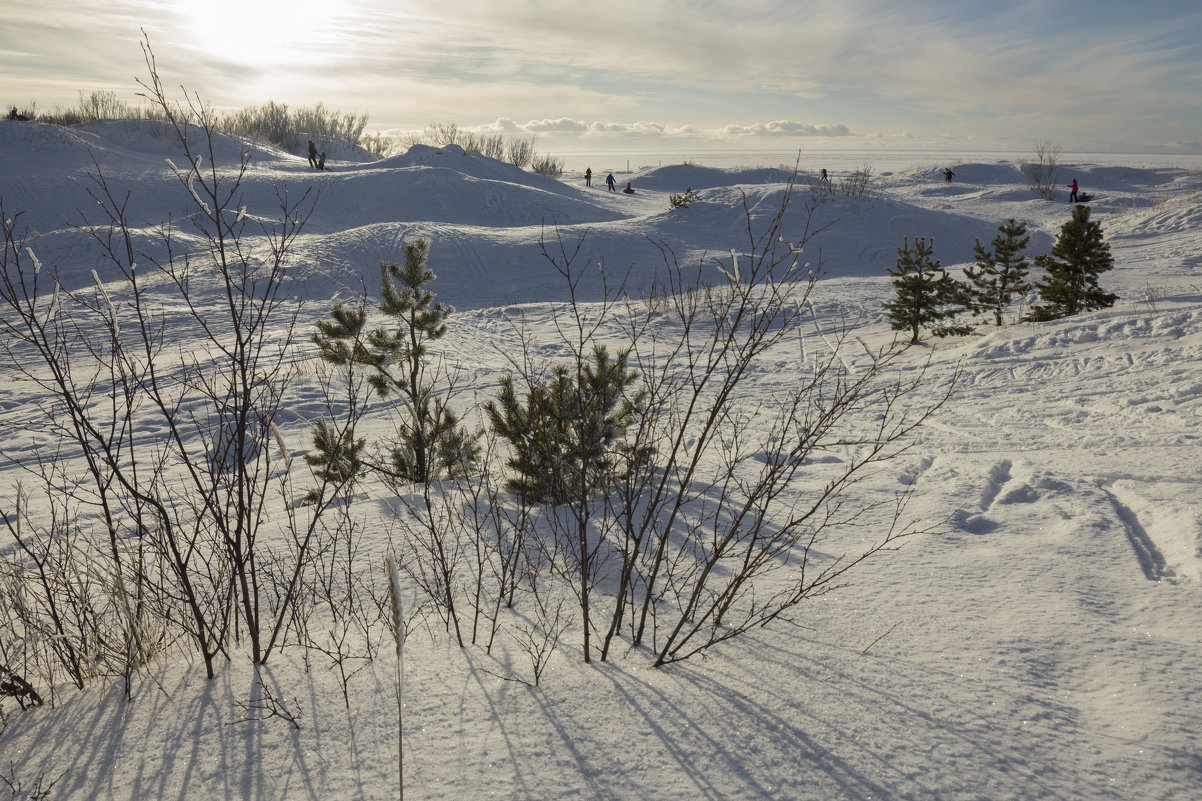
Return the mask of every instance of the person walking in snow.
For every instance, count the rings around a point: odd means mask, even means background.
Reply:
[[[611,173],[607,175],[606,182],[609,191],[615,191],[616,182],[614,177]]]
[[[308,160],[310,167],[317,168],[318,164],[318,154],[315,142],[311,138],[308,141]]]
[[[585,172],[586,187],[591,186],[591,180],[592,174],[591,167],[587,168]]]
[[[1078,203],[1078,181],[1074,177],[1070,185],[1070,203]]]

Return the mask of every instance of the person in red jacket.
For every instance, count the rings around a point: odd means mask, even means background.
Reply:
[[[591,180],[592,174],[591,167],[586,168],[585,174],[586,186],[591,186]]]
[[[1070,185],[1070,203],[1078,203],[1078,181],[1074,177]]]

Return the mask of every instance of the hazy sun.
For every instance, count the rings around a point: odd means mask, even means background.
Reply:
[[[248,67],[312,63],[331,42],[327,16],[341,4],[309,0],[193,0],[178,7],[186,27],[185,34],[191,38],[197,48],[220,60],[238,63]]]

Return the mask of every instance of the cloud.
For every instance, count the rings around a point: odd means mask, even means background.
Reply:
[[[0,51],[0,83],[44,106],[74,102],[78,89],[113,89],[132,100],[134,75],[143,75],[138,29],[149,31],[166,84],[187,87],[221,110],[272,101],[370,112],[373,126],[410,130],[439,120],[499,133],[583,138],[683,138],[778,142],[788,138],[857,136],[851,131],[911,132],[924,142],[937,135],[1014,140],[1055,139],[1067,147],[1091,139],[1152,144],[1195,139],[1202,122],[1202,78],[1196,44],[1202,33],[1202,14],[1182,2],[1170,14],[1151,14],[1146,6],[1106,1],[1082,16],[1072,4],[1030,0],[933,0],[917,6],[879,0],[662,0],[615,0],[603,5],[550,0],[406,0],[347,0],[288,58],[262,58],[273,50],[232,41],[222,48],[197,33],[192,7],[183,0],[110,0],[86,9],[65,0],[11,0],[3,10],[8,38]]]
[[[566,133],[575,134],[582,133],[588,130],[587,124],[576,120],[565,118],[549,119],[531,121],[522,126],[523,130],[532,133]]]
[[[553,119],[540,119],[519,123],[510,118],[499,118],[494,123],[478,126],[461,126],[466,129],[484,133],[497,133],[511,135],[535,135],[622,138],[655,138],[724,139],[748,137],[843,137],[852,135],[847,125],[839,124],[827,124],[819,125],[785,120],[739,125],[729,125],[711,128],[689,125],[671,125],[647,121],[627,122],[587,121],[564,117]]]
[[[850,132],[847,126],[842,124],[830,125],[825,124],[819,125],[783,120],[759,124],[742,126],[738,125],[725,126],[719,130],[722,134],[728,136],[762,136],[785,137],[808,137],[815,136],[828,137],[849,136]]]

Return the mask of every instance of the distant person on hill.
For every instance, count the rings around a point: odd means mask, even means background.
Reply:
[[[626,186],[623,191],[624,193],[629,194],[633,194],[634,192],[631,182],[628,181]]]
[[[325,167],[326,157],[326,152],[323,151],[318,159],[316,166],[318,170],[324,171]]]
[[[315,168],[318,166],[317,161],[318,154],[315,142],[311,138],[308,141],[308,160],[310,167]]]
[[[615,191],[616,182],[614,177],[611,173],[607,175],[606,182],[609,191]]]
[[[1078,203],[1078,181],[1074,177],[1070,185],[1070,203]]]
[[[591,180],[592,174],[591,167],[586,168],[585,175],[586,187],[591,185]]]
[[[18,109],[15,107],[13,107],[10,112],[8,118],[11,120],[17,120],[19,115],[18,114]]]

